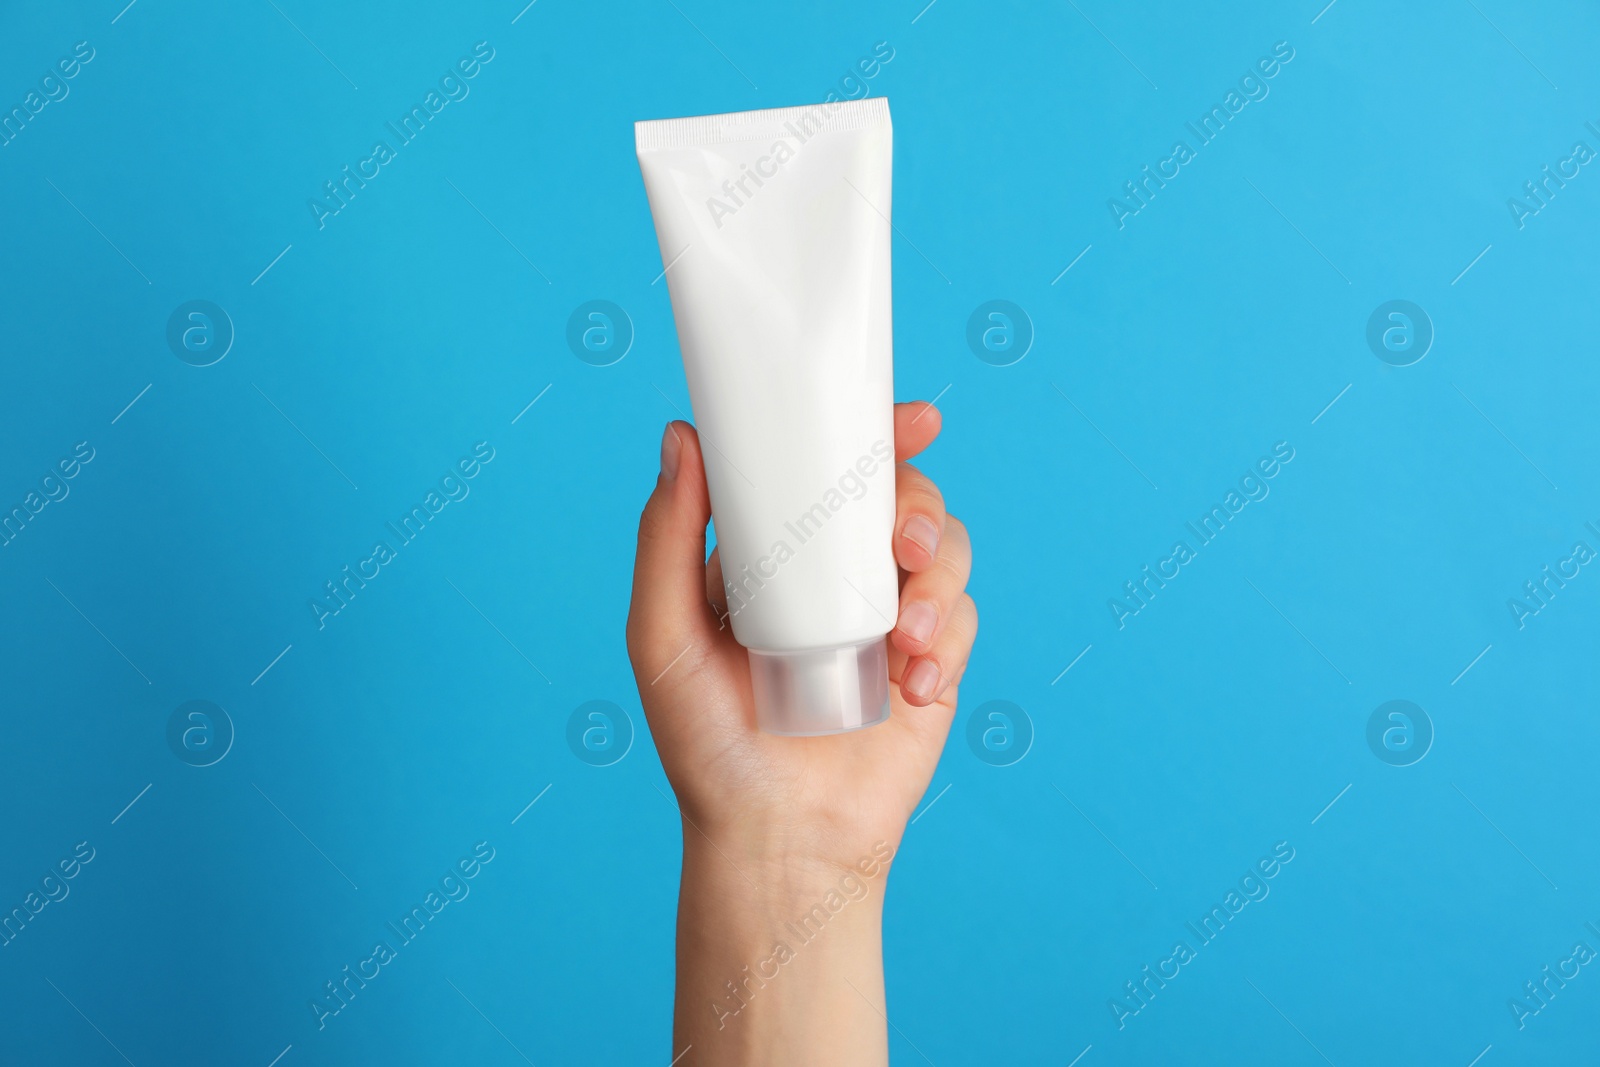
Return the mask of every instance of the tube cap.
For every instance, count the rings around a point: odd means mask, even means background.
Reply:
[[[766,733],[793,736],[810,736],[840,733],[876,724],[889,718],[889,689],[886,639],[880,638],[862,644],[799,652],[771,652],[749,649],[753,693],[759,727]]]

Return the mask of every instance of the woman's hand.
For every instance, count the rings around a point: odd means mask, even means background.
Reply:
[[[977,614],[965,588],[972,559],[966,527],[947,512],[939,489],[908,461],[939,434],[941,415],[931,405],[912,402],[895,406],[897,513],[893,547],[902,578],[899,615],[890,648],[891,716],[885,724],[838,735],[801,738],[768,735],[757,730],[746,654],[726,624],[720,559],[704,557],[710,506],[698,436],[686,422],[670,423],[662,441],[662,473],[642,516],[627,643],[652,735],[685,816],[715,840],[780,836],[796,854],[849,866],[876,840],[897,844],[902,828],[929,784],[955,712],[958,685],[976,634]]]
[[[710,506],[699,439],[688,423],[670,423],[662,440],[661,474],[641,520],[627,639],[644,710],[685,823],[683,888],[680,896],[678,998],[674,1054],[693,1044],[692,1063],[886,1063],[879,927],[884,869],[933,773],[955,714],[958,687],[978,627],[974,601],[964,592],[972,560],[965,525],[947,513],[939,489],[909,462],[940,432],[941,416],[931,405],[913,402],[895,408],[896,493],[895,556],[901,571],[900,613],[890,640],[891,715],[886,723],[821,738],[776,736],[757,730],[746,652],[727,627],[720,560],[704,553]],[[814,907],[843,900],[840,910]]]

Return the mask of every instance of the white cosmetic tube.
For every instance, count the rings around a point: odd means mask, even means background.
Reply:
[[[660,247],[706,471],[733,635],[749,652],[753,695],[760,729],[789,736],[837,733],[885,721],[890,711],[886,639],[898,612],[898,575],[892,552],[895,496],[890,246],[892,133],[887,101],[876,99],[636,123],[636,147]]]

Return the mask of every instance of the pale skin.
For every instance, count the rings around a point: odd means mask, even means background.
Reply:
[[[686,422],[669,423],[662,439],[661,473],[641,519],[627,641],[650,730],[682,812],[684,849],[677,932],[677,976],[672,1054],[682,1067],[737,1065],[863,1067],[889,1063],[881,939],[882,901],[890,867],[880,858],[897,851],[908,820],[929,784],[955,714],[958,687],[977,631],[977,610],[965,590],[971,564],[970,540],[931,481],[907,461],[929,446],[940,430],[941,415],[920,401],[894,408],[897,512],[892,541],[901,581],[899,614],[890,637],[891,717],[883,724],[840,735],[798,738],[763,734],[756,727],[745,651],[728,628],[719,557],[705,552],[710,506],[698,436]],[[833,891],[826,923],[799,935],[796,925]]]

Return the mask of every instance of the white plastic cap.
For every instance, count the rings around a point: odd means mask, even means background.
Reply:
[[[753,693],[759,727],[766,733],[793,736],[810,736],[840,733],[874,725],[889,718],[889,688],[886,638],[879,638],[863,644],[800,652],[771,652],[749,649]]]

